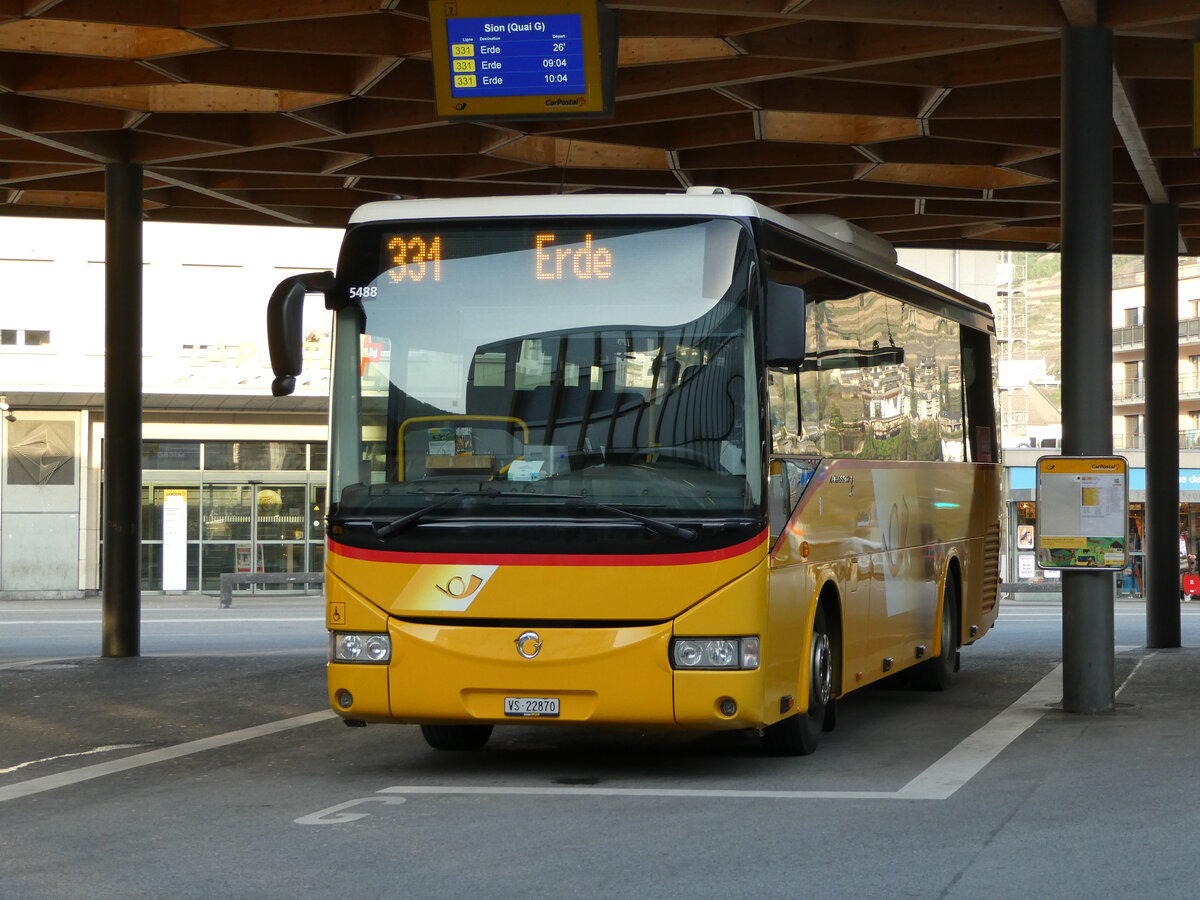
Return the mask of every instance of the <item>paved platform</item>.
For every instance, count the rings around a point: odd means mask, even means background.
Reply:
[[[742,897],[969,898],[1196,897],[1200,869],[1200,610],[1184,609],[1186,649],[1150,651],[1136,644],[1143,604],[1118,603],[1117,705],[1112,713],[1084,717],[1061,711],[1060,623],[1054,603],[1009,605],[992,635],[967,651],[957,685],[943,694],[917,693],[897,683],[859,692],[843,701],[838,726],[812,757],[765,758],[750,732],[703,736],[605,729],[500,728],[483,754],[451,754],[429,751],[413,726],[343,727],[325,707],[319,598],[270,598],[252,608],[219,609],[214,598],[146,597],[146,618],[181,623],[204,645],[211,627],[253,632],[256,641],[235,647],[148,653],[134,659],[0,657],[0,896],[43,898],[170,896],[179,898],[333,896],[352,880],[358,893],[437,899],[466,892],[478,897]],[[23,615],[67,622],[72,607],[90,624],[97,608],[61,603],[0,605],[0,638]],[[309,646],[270,645],[287,621],[305,629]]]

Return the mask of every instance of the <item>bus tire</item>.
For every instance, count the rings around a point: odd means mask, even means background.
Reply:
[[[940,652],[937,656],[919,664],[913,672],[915,684],[919,689],[931,691],[944,691],[952,685],[954,673],[958,670],[958,590],[954,579],[948,572],[942,602]]]
[[[833,677],[837,670],[836,645],[827,628],[824,607],[818,607],[810,642],[808,710],[789,716],[762,729],[762,746],[768,754],[782,756],[809,755],[817,749],[822,731],[831,730],[835,720],[833,690]]]
[[[493,730],[493,725],[420,725],[422,735],[431,748],[442,751],[477,751],[482,749],[488,741]]]

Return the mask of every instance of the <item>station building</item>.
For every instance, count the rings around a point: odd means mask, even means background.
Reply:
[[[273,287],[286,275],[335,267],[341,230],[146,223],[144,232],[142,589],[217,591],[219,573],[236,571],[303,572],[322,568],[328,371],[329,315],[315,296],[305,310],[307,363],[294,397],[273,399],[265,330],[265,308]],[[0,272],[7,294],[0,306],[0,401],[8,406],[0,420],[0,595],[73,596],[100,586],[104,383],[104,226],[101,221],[5,218],[0,219]],[[163,569],[165,542],[172,559],[186,562]]]

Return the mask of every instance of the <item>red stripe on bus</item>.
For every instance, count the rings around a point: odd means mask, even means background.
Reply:
[[[494,554],[422,553],[374,550],[350,547],[329,538],[328,552],[348,559],[401,564],[527,566],[659,566],[700,564],[730,559],[753,551],[767,542],[766,530],[751,539],[735,545],[715,550],[690,553],[635,555],[527,554]]]

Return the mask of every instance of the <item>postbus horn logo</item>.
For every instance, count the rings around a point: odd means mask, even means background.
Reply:
[[[465,580],[460,576],[454,576],[444,585],[435,585],[438,591],[456,600],[462,600],[474,594],[483,585],[483,580],[475,575],[470,575],[469,580]]]

